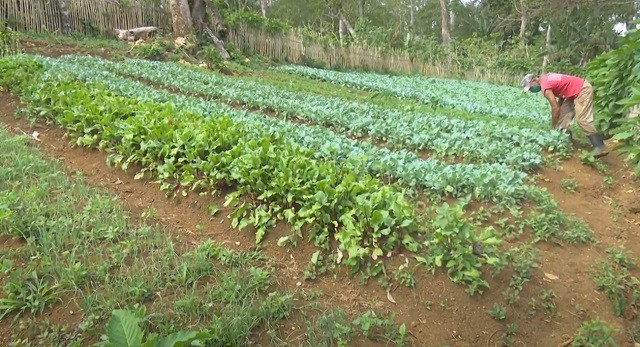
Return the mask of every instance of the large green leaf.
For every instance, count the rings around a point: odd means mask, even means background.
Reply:
[[[109,342],[109,346],[120,347],[141,347],[143,336],[143,332],[139,325],[141,319],[133,314],[132,312],[124,310],[114,310],[106,328],[106,333]]]

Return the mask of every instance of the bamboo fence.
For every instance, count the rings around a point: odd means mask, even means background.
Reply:
[[[126,29],[143,26],[156,26],[162,29],[171,29],[171,15],[168,9],[168,1],[106,0],[67,0],[66,3],[70,13],[71,27],[71,33],[94,36],[113,36],[113,29]],[[15,30],[25,32],[48,33],[59,33],[61,29],[61,17],[54,0],[0,0],[0,19],[6,23]]]
[[[375,71],[406,74],[414,73],[435,77],[458,78],[512,85],[517,84],[522,77],[510,74],[493,72],[483,68],[478,68],[462,71],[457,65],[436,61],[425,61],[413,58],[408,54],[400,51],[382,52],[378,50],[354,44],[347,45],[323,44],[307,39],[298,31],[294,30],[281,34],[270,34],[258,29],[242,27],[230,30],[227,40],[240,50],[252,53],[278,61],[284,61],[299,64],[320,64],[327,68],[367,69]]]

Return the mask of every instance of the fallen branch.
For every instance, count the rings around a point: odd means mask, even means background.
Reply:
[[[139,40],[148,38],[151,33],[157,31],[159,28],[152,26],[146,27],[141,27],[125,30],[118,29],[114,29],[114,33],[117,39],[123,41],[132,41],[134,42]]]
[[[203,25],[203,30],[207,33],[214,45],[218,48],[220,55],[222,59],[227,60],[231,58],[230,55],[226,49],[225,50],[224,44],[211,30],[207,25]]]

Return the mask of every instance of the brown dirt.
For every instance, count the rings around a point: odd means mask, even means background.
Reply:
[[[63,55],[76,54],[83,54],[107,58],[111,56],[113,52],[107,48],[91,48],[60,44],[52,45],[47,41],[27,39],[23,39],[19,42],[26,53],[33,54],[40,54],[56,58]]]
[[[561,245],[553,243],[542,243],[537,246],[541,250],[540,268],[533,270],[532,281],[526,285],[519,302],[507,309],[507,321],[497,322],[485,313],[495,303],[504,304],[501,292],[508,287],[509,275],[506,271],[490,281],[492,287],[482,295],[469,296],[461,286],[452,283],[443,271],[432,275],[421,268],[415,272],[416,289],[398,287],[391,293],[398,304],[389,303],[385,292],[373,281],[361,286],[357,278],[350,278],[342,271],[311,281],[303,281],[302,272],[315,249],[302,240],[291,254],[276,245],[278,238],[291,232],[289,227],[282,223],[270,231],[264,241],[264,252],[277,263],[276,273],[283,288],[293,292],[323,291],[326,304],[353,312],[371,308],[396,314],[398,323],[405,323],[415,346],[500,346],[499,338],[505,329],[505,323],[517,323],[520,333],[515,337],[516,345],[537,346],[559,346],[570,338],[583,321],[599,316],[609,324],[619,328],[616,338],[620,344],[632,346],[627,333],[633,322],[629,319],[614,317],[609,299],[596,291],[591,270],[598,259],[605,259],[605,249],[622,243],[636,254],[640,254],[640,197],[638,184],[619,158],[612,155],[603,158],[616,182],[612,189],[603,185],[602,177],[593,169],[583,166],[576,158],[564,163],[562,171],[546,169],[541,172],[539,185],[547,188],[565,213],[573,214],[591,227],[599,243],[591,245]],[[186,244],[196,244],[208,238],[227,243],[231,248],[246,249],[255,246],[252,230],[239,232],[231,228],[224,212],[214,219],[209,216],[204,208],[212,202],[222,206],[223,198],[190,196],[176,200],[167,199],[156,184],[134,179],[135,170],[123,171],[106,166],[104,153],[70,146],[61,129],[41,124],[32,127],[25,121],[14,118],[16,98],[3,92],[0,96],[0,121],[16,134],[40,132],[40,142],[33,142],[45,153],[56,158],[71,172],[81,172],[89,185],[104,187],[121,198],[124,205],[135,216],[151,206],[155,207],[162,222]],[[537,297],[543,289],[552,289],[558,296],[556,303],[558,316],[545,315],[540,308],[533,318],[527,316],[529,298]],[[55,308],[46,313],[50,321],[60,324],[77,322],[78,314],[71,316]],[[565,193],[560,187],[561,178],[574,178],[580,186],[575,193]],[[399,253],[388,261],[387,272],[392,273],[404,260],[405,255]],[[9,336],[12,328],[3,321],[0,327],[1,336]],[[587,309],[583,317],[576,314],[576,304]],[[294,327],[299,331],[304,328],[289,322],[287,328]],[[558,280],[549,280],[544,274],[556,275]],[[362,341],[361,346],[372,345]],[[611,201],[615,201],[618,207],[612,206]]]

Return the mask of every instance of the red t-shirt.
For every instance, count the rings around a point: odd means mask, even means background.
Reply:
[[[549,73],[542,76],[539,81],[543,94],[547,89],[551,89],[554,95],[565,99],[574,98],[580,93],[584,83],[584,79],[573,76],[554,73]]]

